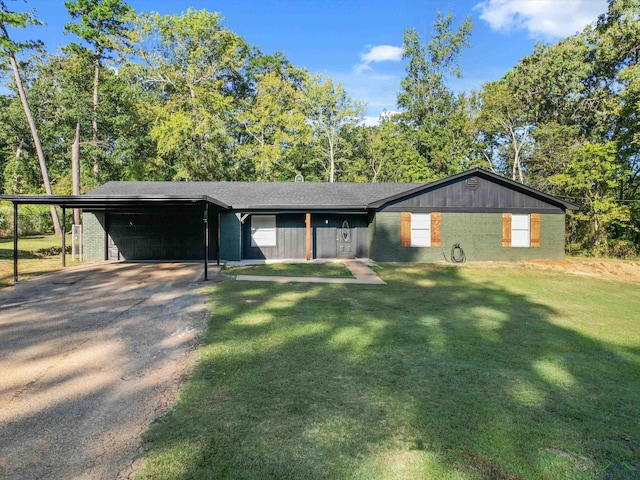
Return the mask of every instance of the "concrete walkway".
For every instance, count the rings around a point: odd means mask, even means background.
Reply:
[[[367,265],[366,261],[354,260],[348,260],[341,261],[351,272],[355,278],[331,278],[309,277],[273,276],[243,275],[237,275],[235,278],[240,281],[272,282],[289,283],[295,282],[302,283],[321,283],[344,284],[361,284],[378,285],[387,284]]]

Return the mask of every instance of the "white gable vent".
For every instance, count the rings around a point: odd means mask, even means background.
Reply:
[[[304,178],[301,174],[297,174],[295,177],[295,182],[298,183],[304,182]]]

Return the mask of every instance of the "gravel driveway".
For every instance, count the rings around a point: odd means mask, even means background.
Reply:
[[[0,479],[102,479],[127,478],[136,468],[134,459],[140,448],[139,435],[174,401],[193,356],[192,352],[206,321],[206,300],[201,292],[202,265],[181,263],[141,264],[112,263],[70,268],[23,282],[0,291]]]

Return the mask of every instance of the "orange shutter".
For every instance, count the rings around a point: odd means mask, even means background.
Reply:
[[[441,244],[441,214],[436,212],[431,212],[431,247],[439,247]]]
[[[411,213],[407,212],[401,212],[401,246],[406,247],[411,247]]]
[[[540,214],[535,213],[530,215],[530,247],[540,247],[540,237],[541,239],[540,231],[540,227],[541,219]]]
[[[510,213],[503,213],[502,222],[502,247],[511,247],[511,241],[512,219]]]

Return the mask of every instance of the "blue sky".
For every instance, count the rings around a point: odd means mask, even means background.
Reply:
[[[301,0],[129,0],[129,4],[138,11],[156,11],[163,14],[180,13],[190,8],[221,12],[225,20],[224,25],[267,54],[282,51],[293,64],[327,75],[344,84],[351,96],[367,103],[366,115],[370,124],[384,110],[395,111],[396,98],[406,63],[399,58],[404,28],[416,28],[424,43],[428,42],[437,11],[451,12],[458,21],[470,14],[474,25],[470,48],[465,50],[460,60],[465,78],[449,82],[456,91],[476,90],[485,82],[500,78],[523,56],[531,53],[536,41],[553,43],[580,30],[606,11],[607,0],[325,0],[321,1]],[[12,32],[15,38],[21,35],[42,39],[50,52],[76,38],[62,34],[64,25],[69,19],[63,0],[19,0],[8,4],[17,10],[36,9],[36,16],[48,24],[22,32]]]

